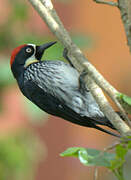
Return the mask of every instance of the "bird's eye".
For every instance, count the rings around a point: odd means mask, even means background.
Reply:
[[[32,52],[32,49],[30,48],[26,48],[26,52],[28,53]]]

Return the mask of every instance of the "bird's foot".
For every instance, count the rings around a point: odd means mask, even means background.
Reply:
[[[86,88],[86,91],[88,91],[88,90],[85,83],[85,78],[88,74],[88,72],[84,69],[81,73],[79,77],[79,87],[80,91],[84,92]]]
[[[74,68],[74,66],[71,61],[69,57],[68,56],[68,52],[67,48],[64,48],[63,53],[63,57],[68,61],[70,65]]]

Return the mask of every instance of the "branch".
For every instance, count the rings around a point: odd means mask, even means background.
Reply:
[[[131,1],[129,0],[118,0],[118,2],[109,1],[101,0],[92,0],[95,1],[97,3],[105,4],[118,7],[120,11],[122,21],[124,26],[127,39],[127,43],[129,47],[130,53],[131,51]]]
[[[118,3],[116,2],[111,1],[99,0],[93,0],[97,3],[104,4],[112,6],[118,7]]]
[[[84,64],[85,64],[88,70],[88,73],[90,76],[96,83],[97,84],[102,88],[115,103],[122,113],[123,116],[127,123],[130,125],[131,123],[126,114],[124,109],[122,107],[120,103],[117,98],[117,94],[119,93],[114,87],[109,84],[110,83],[106,81],[103,77],[96,69],[93,65],[86,61]]]
[[[93,71],[92,73],[92,68],[95,69],[89,62],[82,53],[80,49],[73,43],[68,33],[64,27],[57,14],[50,0],[29,0],[32,5],[48,26],[53,33],[68,50],[73,64],[77,69],[77,70],[81,72],[84,68],[85,69],[89,72],[89,76],[92,78],[88,78],[88,86],[91,92],[95,98],[101,109],[104,113],[106,116],[116,128],[123,136],[127,134],[130,134],[130,129],[128,125],[115,113],[113,109],[109,104],[104,95],[102,91],[98,86],[99,85],[108,93],[113,100],[115,99],[115,102],[119,103],[115,97],[117,91],[111,86],[109,84],[102,76],[97,70],[97,74],[96,75]],[[107,84],[106,85],[102,85],[100,81],[102,81]],[[99,75],[100,78],[96,77]],[[125,113],[124,116],[126,116]],[[95,84],[97,83],[98,85]]]
[[[121,17],[125,30],[127,39],[127,43],[129,47],[131,53],[131,1],[129,0],[118,0],[118,6],[120,11]]]

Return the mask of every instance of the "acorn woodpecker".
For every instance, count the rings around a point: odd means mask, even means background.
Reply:
[[[98,105],[86,86],[83,80],[83,75],[78,72],[74,67],[67,55],[67,49],[64,50],[64,56],[69,62],[68,64],[62,61],[58,60],[49,61],[47,60],[42,61],[41,59],[43,54],[45,50],[57,42],[50,42],[39,46],[32,44],[25,44],[15,48],[12,53],[10,63],[12,72],[14,77],[17,81],[19,87],[24,96],[25,96],[40,108],[49,114],[60,117],[66,120],[79,125],[92,128],[95,128],[106,133],[119,137],[120,136],[103,128],[97,125],[102,125],[107,126],[113,129],[115,129],[108,119],[107,119],[99,108]]]

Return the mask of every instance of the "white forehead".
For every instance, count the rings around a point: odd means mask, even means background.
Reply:
[[[36,49],[36,45],[34,44],[29,44],[31,43],[27,44],[28,45],[35,47],[33,48]]]
[[[27,44],[27,45],[35,47],[34,48],[34,52],[32,56],[34,56],[36,52],[36,45],[34,44]]]

